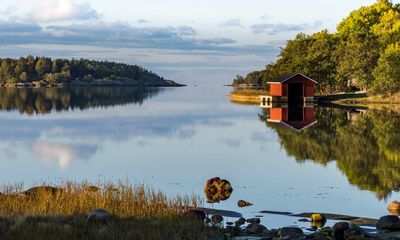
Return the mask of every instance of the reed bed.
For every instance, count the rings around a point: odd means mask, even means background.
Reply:
[[[201,202],[201,198],[194,196],[181,196],[169,197],[164,193],[155,190],[142,184],[134,185],[128,182],[108,183],[92,185],[86,182],[80,183],[66,182],[64,183],[53,185],[56,192],[40,191],[34,196],[27,196],[21,185],[8,186],[4,187],[3,195],[0,199],[0,216],[15,215],[59,215],[86,214],[94,209],[101,208],[105,209],[109,212],[118,217],[160,217],[173,216],[178,214],[189,207],[197,207]],[[44,183],[39,186],[50,186]]]
[[[88,183],[63,182],[55,185],[51,188],[43,189],[34,192],[24,190],[22,184],[3,187],[0,197],[0,239],[213,239],[209,236],[218,236],[219,230],[209,228],[197,220],[185,217],[181,214],[186,210],[202,205],[202,199],[196,196],[170,196],[141,184],[134,185],[128,182],[121,182],[114,183],[107,183],[92,185]],[[92,223],[87,220],[87,213],[99,208],[104,209],[113,215],[112,219],[106,223]],[[39,184],[43,186],[50,186],[47,184]]]

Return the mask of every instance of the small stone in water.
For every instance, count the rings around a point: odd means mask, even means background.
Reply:
[[[243,200],[239,200],[238,202],[238,206],[242,208],[242,207],[246,207],[254,205],[253,204],[249,202]]]

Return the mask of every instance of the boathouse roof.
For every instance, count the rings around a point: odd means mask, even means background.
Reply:
[[[286,73],[278,76],[270,80],[268,80],[268,83],[283,83],[299,75],[304,78],[309,80],[315,83],[317,83],[318,82],[298,72],[293,72],[295,73]]]

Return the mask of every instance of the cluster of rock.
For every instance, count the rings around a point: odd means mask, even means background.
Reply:
[[[220,227],[224,234],[225,239],[246,240],[262,240],[286,239],[301,240],[352,240],[375,239],[373,240],[384,239],[391,240],[400,239],[400,217],[392,215],[383,216],[378,220],[376,225],[377,233],[372,234],[368,232],[355,223],[347,222],[337,222],[331,227],[322,227],[320,228],[314,227],[318,224],[315,222],[326,222],[326,217],[322,214],[313,214],[311,221],[313,228],[308,229],[305,233],[302,228],[294,227],[285,227],[278,229],[269,229],[260,223],[260,218],[249,218],[251,219],[240,218],[233,222],[224,222],[223,216],[216,214],[210,217],[206,216],[204,212],[200,210],[190,210],[185,213],[185,217],[191,217],[205,222],[208,227]]]

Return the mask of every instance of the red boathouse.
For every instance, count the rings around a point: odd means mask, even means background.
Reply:
[[[262,103],[271,102],[308,102],[314,102],[315,89],[316,81],[300,73],[287,73],[270,80],[267,82],[270,86],[270,96],[260,96]]]

